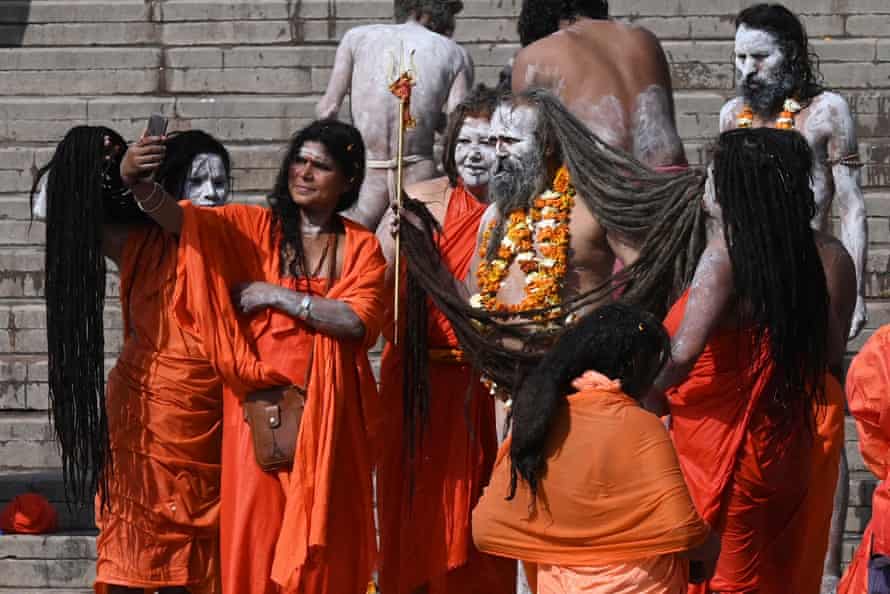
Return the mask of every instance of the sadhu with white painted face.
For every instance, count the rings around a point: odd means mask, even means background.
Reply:
[[[85,498],[99,484],[95,518],[100,531],[97,543],[97,591],[119,593],[158,589],[162,592],[219,593],[218,537],[222,384],[197,337],[180,329],[172,307],[184,271],[178,267],[178,242],[138,207],[129,188],[120,180],[119,165],[127,144],[118,134],[108,128],[80,126],[69,131],[35,181],[34,216],[47,219],[47,299],[50,396],[70,494]],[[103,389],[104,368],[103,311],[106,257],[118,266],[124,334],[120,353]],[[165,162],[167,179],[186,178],[193,158],[182,151],[183,159]],[[217,151],[226,151],[214,141]]]
[[[167,232],[178,237],[180,265],[188,280],[176,293],[177,320],[187,332],[201,338],[205,355],[224,381],[220,541],[223,591],[246,594],[358,592],[369,582],[376,555],[372,502],[370,441],[378,419],[376,386],[367,358],[367,348],[374,343],[383,320],[385,262],[374,234],[337,214],[355,205],[364,176],[366,151],[356,128],[333,120],[319,120],[298,132],[290,143],[269,198],[270,209],[234,203],[211,210],[175,201],[160,187],[144,178],[162,162],[165,148],[158,138],[143,138],[129,149],[120,170],[139,202]],[[294,384],[306,387],[306,398],[292,463],[283,463],[278,470],[263,471],[257,459],[252,430],[245,418],[244,399],[254,390]],[[274,425],[279,417],[277,412],[268,422]]]
[[[738,95],[723,106],[720,117],[720,131],[743,127],[774,127],[797,130],[806,138],[815,155],[812,182],[817,208],[813,221],[814,228],[829,232],[829,216],[835,199],[839,208],[841,232],[840,238],[856,265],[858,296],[850,337],[856,336],[862,329],[867,319],[864,297],[864,270],[867,247],[867,233],[864,200],[860,185],[861,160],[859,156],[855,121],[846,100],[839,94],[828,91],[822,84],[811,55],[806,32],[800,19],[780,4],[758,4],[741,11],[736,19],[735,64],[738,80]]]
[[[183,132],[174,132],[167,135],[165,159],[158,171],[155,178],[170,195],[188,200],[197,206],[218,206],[226,204],[231,198],[231,160],[227,149],[212,136],[201,130],[191,130]]]
[[[676,128],[670,70],[660,43],[648,29],[615,22],[608,19],[608,2],[604,0],[524,0],[518,24],[518,31],[523,48],[516,56],[512,71],[512,89],[515,93],[532,88],[546,88],[558,96],[568,109],[604,141],[633,154],[639,160],[651,167],[681,167],[686,165],[684,148]]]
[[[398,345],[393,342],[392,319],[383,330],[389,340],[381,364],[381,401],[388,412],[381,438],[382,457],[377,476],[382,562],[379,581],[383,592],[411,594],[425,584],[430,593],[459,591],[469,594],[507,594],[515,583],[515,564],[477,552],[470,535],[470,514],[490,473],[497,446],[493,403],[478,380],[478,376],[462,355],[450,324],[442,313],[427,304],[427,296],[404,278],[402,286],[409,286],[402,298]],[[435,238],[451,275],[464,280],[474,254],[479,223],[486,208],[494,151],[489,122],[498,100],[496,92],[480,85],[462,100],[450,115],[444,141],[443,164],[446,176],[408,186],[405,194],[425,205],[440,229]],[[390,265],[388,275],[392,283],[395,246],[390,231],[395,216],[391,210],[382,221],[378,235]],[[418,339],[417,348],[404,348]]]

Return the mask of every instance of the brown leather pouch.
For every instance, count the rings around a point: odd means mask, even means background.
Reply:
[[[306,390],[302,387],[293,385],[254,392],[247,395],[242,405],[245,419],[250,426],[253,442],[256,460],[260,467],[266,472],[292,467],[296,449],[300,425],[306,401]]]
[[[293,465],[301,421],[306,403],[306,394],[314,356],[314,346],[309,355],[304,386],[293,385],[268,389],[248,394],[242,404],[244,418],[250,426],[257,464],[265,471],[269,472],[281,469],[291,469]],[[329,262],[327,279],[330,286],[335,278],[337,246],[338,240],[336,232],[328,237],[328,249],[334,247]]]

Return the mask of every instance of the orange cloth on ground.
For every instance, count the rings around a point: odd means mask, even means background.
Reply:
[[[515,563],[480,553],[473,547],[469,515],[488,480],[497,450],[497,440],[493,402],[469,364],[429,362],[431,421],[424,429],[423,443],[417,446],[414,473],[414,492],[409,495],[409,475],[404,448],[402,394],[402,347],[388,342],[383,353],[380,386],[381,401],[387,412],[384,429],[381,433],[381,458],[377,479],[381,534],[381,591],[390,594],[410,594],[419,586],[429,584],[430,594],[441,592],[495,594],[512,592],[515,587]],[[474,251],[479,225],[486,206],[460,185],[452,191],[438,244],[444,263],[456,278],[465,279]],[[458,348],[458,342],[451,326],[443,314],[429,303],[429,348]]]
[[[34,493],[26,493],[17,496],[5,506],[0,515],[0,528],[5,533],[28,534],[43,534],[55,532],[58,526],[58,515],[56,510],[44,496]]]
[[[123,251],[120,269],[124,340],[122,351],[107,380],[106,393],[111,464],[107,494],[108,508],[96,497],[96,522],[98,527],[96,591],[103,592],[108,584],[150,589],[165,586],[185,585],[194,593],[219,593],[218,534],[222,397],[221,384],[199,340],[180,329],[173,314],[173,296],[179,282],[176,239],[155,226],[131,230]]]
[[[789,529],[794,532],[799,543],[797,553],[792,561],[792,591],[796,594],[816,594],[820,592],[824,561],[828,548],[835,493],[838,481],[840,458],[844,442],[845,397],[843,388],[835,377],[828,373],[825,382],[825,404],[816,404],[816,430],[811,459],[809,485],[803,505],[793,519]]]
[[[766,345],[756,344],[750,331],[719,329],[714,332],[686,380],[668,392],[671,411],[671,433],[691,495],[701,516],[721,535],[721,553],[714,576],[707,585],[690,585],[690,594],[712,591],[731,592],[758,590],[759,594],[786,593],[800,534],[788,529],[794,516],[803,504],[810,472],[812,441],[804,425],[784,436],[777,432],[760,402],[772,372]],[[671,334],[676,333],[684,316],[689,294],[688,290],[668,314],[664,324]]]
[[[872,500],[872,515],[861,542],[838,587],[838,594],[867,594],[869,560],[874,555],[890,556],[890,485],[887,480],[890,467],[890,325],[885,325],[876,331],[869,339],[853,360],[847,373],[846,390],[850,412],[855,418],[859,440],[859,447],[866,465],[875,477],[881,481],[875,489]]]
[[[636,401],[616,389],[590,389],[569,396],[557,415],[545,445],[546,469],[540,479],[535,509],[530,512],[531,494],[526,483],[519,480],[515,499],[506,501],[510,482],[510,436],[500,448],[491,481],[473,513],[473,536],[479,550],[532,563],[600,571],[598,583],[605,588],[608,573],[616,566],[630,567],[644,565],[656,557],[672,558],[673,570],[663,577],[661,593],[672,592],[671,583],[685,583],[688,565],[676,554],[700,546],[710,532],[692,504],[670,437],[659,419],[641,408]]]
[[[268,308],[246,318],[237,318],[229,300],[229,288],[243,281],[262,281],[305,289],[305,279],[283,278],[270,210],[234,204],[211,210],[185,207],[180,243],[184,261],[201,260],[203,254],[213,254],[213,260],[203,263],[207,274],[185,287],[180,299],[182,318],[214,348],[211,357],[227,381],[224,408],[222,504],[221,537],[224,593],[241,594],[273,593],[280,591],[314,594],[362,592],[370,578],[376,552],[372,504],[370,437],[379,422],[380,412],[376,387],[366,352],[379,333],[385,301],[383,277],[386,265],[375,236],[362,227],[344,219],[343,270],[324,296],[348,303],[365,325],[364,341],[336,340],[279,311]],[[310,343],[315,344],[307,395],[292,472],[265,473],[256,465],[249,431],[239,402],[246,392],[269,380],[269,369],[279,370],[284,376],[271,384],[304,383]],[[191,315],[195,304],[210,299],[215,315]],[[324,280],[311,280],[313,290],[328,286]],[[268,375],[256,377],[257,369]]]

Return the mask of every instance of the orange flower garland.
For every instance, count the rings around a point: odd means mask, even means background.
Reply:
[[[509,213],[506,232],[497,251],[497,257],[489,261],[485,260],[492,232],[497,222],[492,222],[484,232],[479,255],[483,259],[477,271],[477,278],[480,292],[471,298],[471,305],[491,311],[518,313],[542,308],[555,307],[549,312],[536,318],[540,321],[557,319],[561,314],[557,307],[561,302],[560,294],[566,272],[570,236],[569,223],[575,192],[571,185],[568,171],[564,166],[556,173],[551,189],[535,199],[531,208],[515,210]],[[509,269],[514,260],[518,261],[520,268],[525,275],[525,298],[512,306],[499,302],[497,296]]]
[[[776,129],[794,130],[794,122],[795,114],[803,108],[796,100],[788,98],[783,104],[783,109],[776,121]],[[749,128],[753,127],[754,115],[753,111],[749,105],[744,105],[737,117],[736,122],[738,128]]]

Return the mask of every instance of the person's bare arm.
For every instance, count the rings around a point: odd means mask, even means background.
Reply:
[[[162,186],[149,179],[165,158],[165,148],[162,137],[147,137],[143,135],[139,140],[129,147],[121,163],[120,172],[124,183],[130,186],[136,200],[147,214],[168,232],[178,235],[182,227],[182,209],[175,198],[166,193]]]
[[[446,113],[451,113],[455,108],[464,98],[467,94],[472,83],[472,72],[468,70],[466,62],[457,73],[450,89],[446,104]]]
[[[646,399],[646,407],[657,414],[666,414],[663,392],[684,380],[705,348],[708,338],[719,323],[731,301],[734,290],[732,267],[722,232],[715,231],[699,261],[689,292],[689,296],[683,320],[677,332],[671,341],[671,356],[655,381],[653,387]]]
[[[363,339],[365,332],[364,323],[349,305],[344,302],[315,295],[308,296],[308,308],[304,308],[304,300],[306,293],[292,290],[278,285],[262,282],[252,282],[236,288],[232,294],[232,300],[237,309],[246,314],[267,307],[273,307],[295,318],[303,320],[306,324],[327,335],[344,339]]]
[[[843,360],[846,353],[846,346],[857,301],[856,271],[852,259],[842,244],[836,239],[824,233],[816,231],[816,241],[823,267],[830,301],[829,312],[829,331],[828,360],[829,368],[839,381],[843,382]]]
[[[864,281],[867,249],[867,226],[864,197],[861,188],[860,171],[858,167],[858,145],[854,120],[847,103],[843,98],[837,96],[827,108],[831,110],[832,133],[828,145],[828,158],[831,163],[835,189],[835,198],[839,209],[841,241],[853,260],[856,273],[857,301],[848,338],[854,338],[864,328],[867,318]]]
[[[351,85],[353,66],[353,38],[352,31],[348,31],[343,37],[336,51],[334,67],[325,93],[316,106],[316,114],[318,118],[327,118],[336,116]]]

